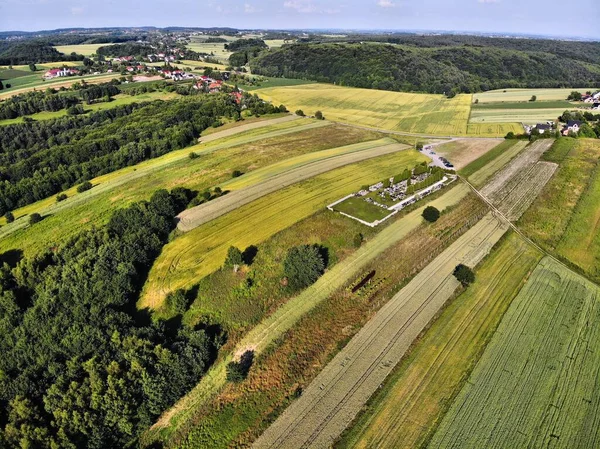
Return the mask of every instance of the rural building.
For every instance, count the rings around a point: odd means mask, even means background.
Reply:
[[[575,120],[569,120],[565,126],[562,131],[562,134],[566,136],[567,135],[571,132],[577,133],[582,123],[581,121]]]
[[[592,105],[592,110],[600,110],[600,102],[597,102]]]
[[[46,72],[43,77],[46,79],[52,79],[58,77],[62,77],[71,76],[79,74],[79,70],[71,68],[64,68],[60,69],[51,69]]]
[[[541,134],[552,131],[552,126],[548,124],[536,124],[534,128],[535,129]]]

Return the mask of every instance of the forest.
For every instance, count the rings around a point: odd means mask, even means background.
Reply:
[[[149,268],[166,241],[173,226],[173,217],[187,205],[189,197],[187,189],[179,188],[171,192],[159,189],[150,199],[116,211],[106,226],[83,232],[63,247],[30,259],[21,260],[14,268],[4,263],[0,271],[0,448],[89,448],[126,447],[168,407],[193,387],[213,361],[224,338],[218,326],[208,324],[191,328],[180,324],[178,317],[169,321],[151,320],[148,315],[136,311],[135,304]]]
[[[49,62],[62,61],[83,61],[84,55],[66,55],[60,52],[53,47],[48,42],[40,40],[28,40],[12,42],[4,41],[0,41],[0,65],[12,65]]]
[[[450,46],[434,48],[420,48],[377,43],[352,44],[346,43],[299,43],[264,52],[249,61],[253,73],[268,76],[309,79],[324,82],[329,82],[347,86],[388,90],[454,94],[462,92],[467,93],[503,88],[549,88],[586,86],[600,84],[600,70],[593,70],[584,62],[550,53],[514,50],[489,46]]]

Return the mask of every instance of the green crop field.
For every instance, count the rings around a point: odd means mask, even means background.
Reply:
[[[343,87],[324,84],[314,84],[298,87],[291,86],[287,87],[259,89],[257,93],[262,97],[277,104],[285,104],[291,112],[301,108],[308,115],[313,115],[318,109],[329,119],[353,124],[404,132],[437,135],[464,135],[471,134],[479,136],[504,136],[508,131],[521,132],[522,128],[517,124],[495,124],[485,125],[471,124],[467,126],[471,105],[471,95],[458,95],[452,99],[447,99],[441,95],[394,92]]]
[[[192,392],[185,397],[165,414],[161,418],[150,432],[148,439],[152,440],[155,436],[160,435],[164,438],[176,432],[182,427],[188,426],[195,413],[225,385],[225,367],[235,354],[240,354],[249,348],[253,349],[257,357],[295,325],[307,314],[325,300],[338,289],[342,287],[355,277],[380,255],[407,236],[423,223],[421,215],[425,204],[390,224],[368,240],[366,244],[329,270],[314,284],[288,301],[256,326],[239,341],[229,354],[212,367]],[[454,207],[468,195],[469,189],[463,185],[458,185],[430,203],[441,211]]]
[[[113,97],[113,101],[107,102],[100,102],[89,105],[84,105],[85,112],[93,112],[101,110],[108,109],[118,106],[129,104],[158,100],[167,100],[179,97],[176,93],[157,92],[151,92],[134,96],[125,94],[120,94]],[[61,117],[66,115],[67,111],[64,108],[63,110],[51,112],[42,112],[31,115],[27,117],[37,120],[46,120]],[[10,119],[0,120],[0,126],[23,122],[23,117],[19,117],[14,119]]]
[[[493,109],[484,108],[472,109],[469,123],[474,124],[505,123],[508,122],[516,122],[528,124],[545,123],[546,121],[555,120],[567,109],[576,109],[572,107],[524,109],[507,109],[509,108]]]
[[[445,416],[428,447],[450,449],[486,448],[490,449],[526,447],[581,448],[600,447],[600,428],[597,424],[597,412],[600,405],[597,382],[600,371],[600,352],[596,350],[600,343],[600,288],[546,257],[537,267],[506,313],[498,329],[470,377]]]
[[[55,46],[56,50],[67,55],[69,55],[73,52],[84,55],[85,56],[89,56],[96,53],[97,49],[102,46],[111,45],[109,44],[78,44],[76,45],[69,45]]]
[[[385,387],[374,396],[365,410],[336,447],[345,448],[367,449],[396,447],[411,448],[423,447],[450,404],[449,400],[458,392],[488,343],[505,312],[521,288],[530,271],[535,267],[541,258],[541,254],[534,250],[515,234],[509,234],[476,271],[476,282],[455,299],[442,313],[422,339],[416,342],[414,347],[386,382]]]
[[[148,199],[156,189],[183,186],[201,191],[214,186],[229,179],[234,168],[249,171],[289,157],[355,142],[377,138],[374,133],[357,130],[351,134],[344,128],[323,127],[321,122],[291,121],[287,120],[274,125],[268,121],[260,123],[260,128],[243,127],[226,131],[228,136],[218,139],[219,135],[215,134],[212,141],[177,151],[94,179],[91,183],[96,187],[79,195],[74,188],[67,190],[68,199],[59,203],[52,197],[16,210],[17,221],[0,227],[0,252],[12,249],[21,249],[27,254],[35,253],[52,245],[62,243],[85,227],[103,224],[115,209],[142,199]],[[26,215],[34,212],[40,213],[46,218],[34,227],[28,228]],[[202,157],[191,159],[187,156],[193,151]]]
[[[515,89],[504,89],[492,90],[472,95],[474,100],[479,100],[479,104],[485,103],[502,102],[527,102],[534,94],[538,101],[550,101],[565,100],[572,91],[577,91],[584,93],[587,91],[595,91],[599,89],[588,86],[583,88],[569,88]]]
[[[549,101],[538,101],[516,102],[494,102],[473,104],[472,109],[473,111],[494,110],[502,109],[513,110],[546,109],[561,109],[563,110],[573,108],[574,106],[578,106],[581,104],[571,102],[564,100],[551,100]]]
[[[139,306],[155,308],[160,306],[166,294],[179,288],[188,288],[205,276],[219,268],[223,263],[228,247],[232,245],[243,248],[259,243],[296,222],[309,216],[336,199],[357,190],[360,186],[397,173],[399,168],[411,167],[428,158],[413,150],[407,150],[344,167],[291,186],[252,202],[180,236],[164,247],[163,251],[152,268]]]

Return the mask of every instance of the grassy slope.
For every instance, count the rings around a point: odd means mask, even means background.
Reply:
[[[597,424],[600,396],[597,386],[597,380],[600,373],[600,353],[596,349],[600,343],[600,288],[546,257],[537,267],[506,313],[498,329],[470,377],[446,414],[428,448],[481,448],[482,444],[489,449],[524,447],[582,448],[600,447],[600,428]]]
[[[541,258],[540,254],[515,235],[510,235],[499,243],[495,249],[476,271],[476,282],[450,303],[420,340],[415,343],[410,353],[398,366],[385,385],[371,400],[368,407],[340,441],[337,447],[370,448],[416,448],[423,447],[448,408],[452,399],[459,390],[492,336],[504,313],[522,286],[525,279]]]
[[[171,188],[179,186],[200,190],[214,186],[229,179],[232,170],[249,171],[289,157],[335,146],[377,138],[377,134],[360,130],[351,133],[345,128],[314,127],[313,123],[301,121],[292,121],[264,127],[174,152],[161,157],[96,178],[92,181],[94,188],[82,194],[77,194],[74,187],[66,192],[70,198],[58,204],[53,197],[17,210],[14,215],[21,218],[0,228],[0,252],[12,249],[20,249],[30,253],[34,253],[52,244],[63,242],[86,226],[98,225],[106,221],[114,210],[141,199],[148,199],[157,188]],[[42,213],[46,218],[34,227],[28,228],[26,215],[34,212]],[[192,160],[187,156],[192,150],[202,157]]]
[[[256,92],[265,99],[278,103],[283,103],[291,110],[301,109],[307,114],[313,114],[320,109],[328,119],[396,131],[436,135],[482,135],[503,136],[509,131],[521,132],[519,125],[473,125],[467,126],[471,103],[471,95],[459,95],[452,99],[447,99],[440,95],[436,95],[394,92],[342,87],[324,84],[313,84],[305,86],[260,89]]]
[[[316,323],[321,331],[328,329],[320,326],[318,318],[307,318],[314,324],[306,328],[300,323],[308,313],[328,298],[336,291],[366,270],[370,263],[377,264],[377,261],[386,260],[379,257],[383,252],[387,251],[416,229],[422,222],[421,215],[424,205],[405,215],[401,215],[386,227],[378,229],[379,233],[368,240],[365,245],[329,270],[313,285],[290,300],[250,331],[222,361],[214,366],[195,389],[166,414],[161,419],[157,425],[148,435],[149,441],[155,437],[169,438],[190,431],[189,426],[194,426],[195,416],[202,411],[202,406],[218,391],[225,385],[225,366],[232,359],[231,352],[238,354],[249,348],[253,348],[258,356],[285,335],[288,330],[294,328],[295,332],[306,330],[311,334]],[[432,204],[443,211],[454,206],[468,195],[468,189],[464,186],[458,186],[435,199]],[[411,273],[412,268],[399,269],[403,261],[409,263],[410,267],[418,258],[404,259],[395,264],[384,264],[383,268],[393,271],[394,275],[401,273]],[[408,247],[413,248],[422,246],[426,240],[419,238]],[[403,250],[393,250],[396,255],[408,254],[409,250],[406,246]],[[453,223],[461,220],[455,218],[461,214],[448,218]],[[439,243],[436,239],[428,238],[426,243]],[[420,253],[428,259],[433,251]],[[232,438],[230,433],[221,435],[225,438]],[[361,314],[352,318],[366,319]],[[300,370],[296,375],[303,377],[304,372]],[[330,212],[324,211],[319,214],[333,214]],[[315,367],[311,364],[315,376]],[[292,348],[297,343],[292,341]],[[237,427],[233,432],[240,432]],[[291,374],[293,370],[285,370]],[[445,227],[441,221],[440,226]]]
[[[190,231],[166,245],[152,268],[140,302],[140,307],[156,307],[160,306],[166,294],[179,288],[187,288],[222,265],[228,247],[232,245],[242,248],[259,243],[296,222],[311,215],[331,202],[358,189],[363,185],[397,173],[400,169],[413,166],[417,163],[429,159],[414,150],[408,150],[368,160],[358,164],[352,164],[270,194]]]

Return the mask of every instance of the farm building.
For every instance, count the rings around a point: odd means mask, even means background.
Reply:
[[[79,74],[79,70],[71,68],[63,68],[61,69],[51,69],[47,71],[44,75],[45,80],[46,79],[51,79],[59,77],[71,76]]]

